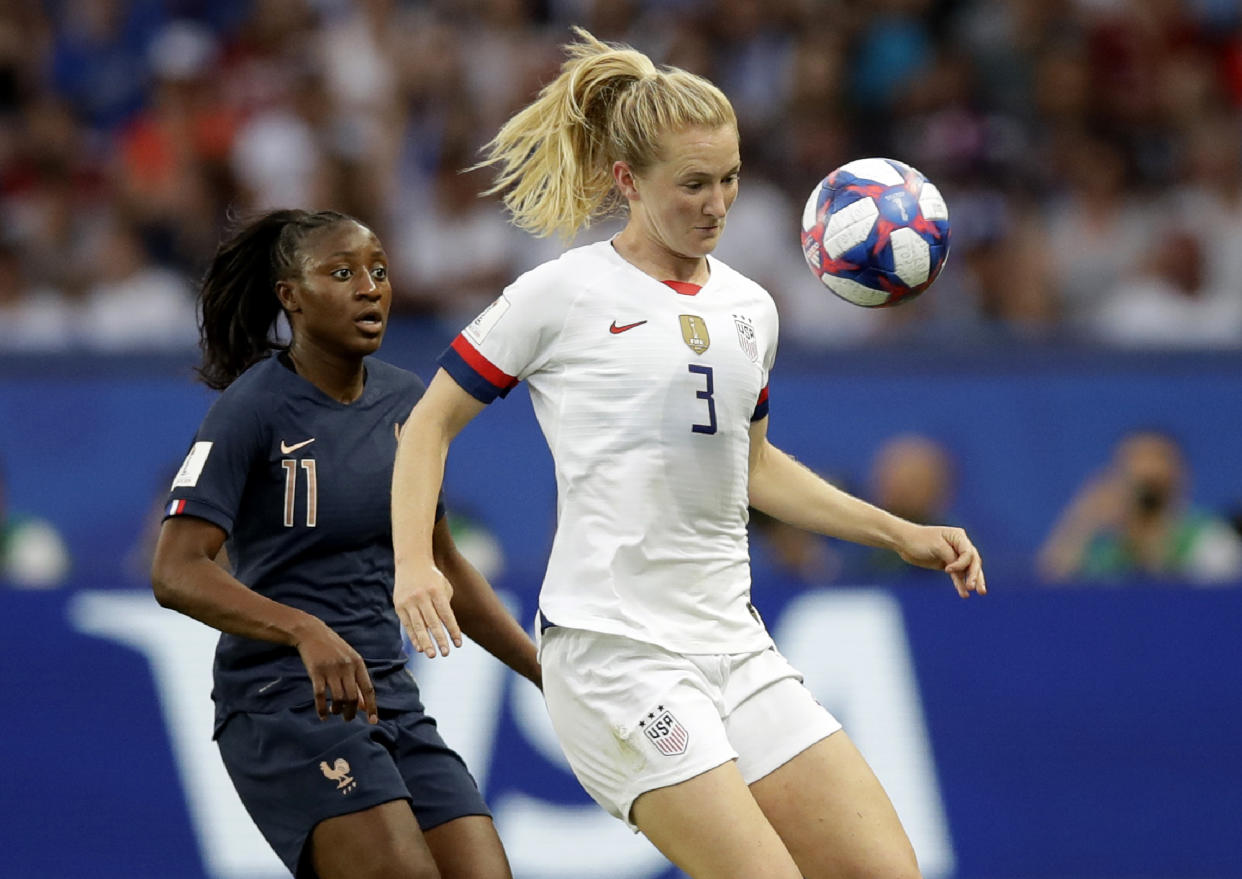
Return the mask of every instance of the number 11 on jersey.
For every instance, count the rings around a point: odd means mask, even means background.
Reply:
[[[307,527],[317,527],[317,481],[316,460],[312,458],[305,458],[300,460],[301,468],[306,472],[307,495],[305,523]],[[285,471],[284,516],[283,523],[285,527],[293,527],[298,463],[296,459],[284,459],[280,462]]]

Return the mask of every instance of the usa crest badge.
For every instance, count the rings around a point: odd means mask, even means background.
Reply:
[[[705,320],[699,316],[682,314],[678,315],[684,342],[697,354],[701,354],[710,346],[710,339]]]
[[[651,712],[639,723],[639,727],[660,753],[666,756],[677,756],[685,753],[688,745],[689,737],[688,730],[662,705]]]
[[[733,316],[741,350],[753,362],[758,362],[758,348],[756,334],[753,323],[747,316],[735,314]]]

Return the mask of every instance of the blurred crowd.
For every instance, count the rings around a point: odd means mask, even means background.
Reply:
[[[1242,517],[1205,506],[1193,492],[1193,473],[1179,438],[1159,428],[1138,427],[1127,430],[1093,467],[1056,516],[1033,558],[1014,558],[1007,540],[979,539],[982,522],[965,520],[957,509],[958,466],[950,446],[933,436],[911,432],[890,437],[874,451],[868,472],[857,486],[830,476],[831,481],[908,520],[922,524],[962,525],[973,532],[993,572],[1031,574],[1042,584],[1108,586],[1174,583],[1199,587],[1242,586]],[[752,550],[757,569],[795,587],[867,583],[935,583],[942,574],[906,565],[893,551],[832,541],[751,510]]]
[[[892,340],[976,344],[1076,340],[1089,344],[1204,348],[1242,347],[1242,6],[1232,0],[38,0],[0,5],[0,350],[125,350],[190,347],[196,339],[192,286],[230,220],[274,206],[334,207],[372,224],[390,246],[399,313],[454,322],[466,320],[507,281],[563,245],[533,239],[509,225],[481,172],[462,173],[503,120],[553,75],[574,24],[715,80],[737,105],[743,137],[743,186],[718,255],[769,287],[781,307],[785,339],[815,347]],[[850,159],[874,154],[903,159],[937,181],[950,206],[954,238],[949,265],[932,292],[900,308],[871,312],[834,299],[804,268],[797,236],[802,203],[820,177]],[[616,226],[605,220],[583,235],[606,235]]]

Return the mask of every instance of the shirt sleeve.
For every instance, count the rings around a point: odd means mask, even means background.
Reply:
[[[763,372],[762,385],[751,420],[753,422],[761,420],[769,415],[769,388],[772,370],[774,366],[778,344],[779,326],[779,317],[774,301],[765,293],[764,306],[761,310],[756,329],[762,353],[760,360]]]
[[[511,285],[460,333],[438,359],[438,363],[471,395],[485,404],[506,395],[516,384],[536,371],[547,359],[568,309],[562,291],[570,286],[548,283],[552,269],[547,264],[525,274]]]
[[[164,508],[164,518],[187,515],[211,522],[231,534],[249,473],[256,457],[266,446],[266,428],[258,416],[260,406],[248,405],[225,392],[213,405],[204,419],[172,484]]]
[[[765,384],[761,390],[754,410],[751,417],[751,422],[757,422],[768,416],[769,412],[769,393],[768,386]]]

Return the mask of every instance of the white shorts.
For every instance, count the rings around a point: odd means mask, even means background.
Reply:
[[[630,819],[631,806],[641,793],[679,783],[735,759],[747,785],[759,780],[817,742],[842,728],[840,723],[809,694],[800,675],[775,648],[740,654],[682,655],[626,637],[553,626],[543,633],[540,654],[543,672],[543,690],[553,728],[579,782],[597,803],[637,831]]]

